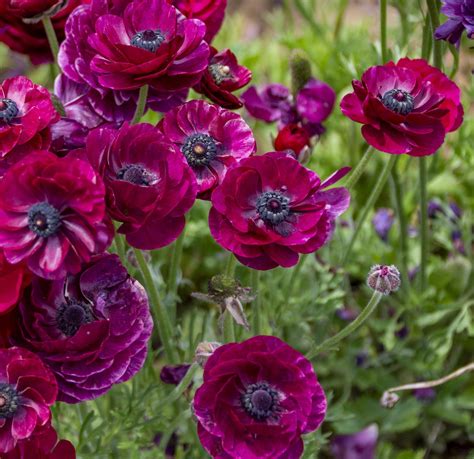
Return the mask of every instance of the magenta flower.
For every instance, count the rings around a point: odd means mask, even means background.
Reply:
[[[0,86],[0,158],[6,157],[15,147],[30,145],[31,149],[40,147],[47,148],[50,142],[50,135],[49,126],[60,118],[53,105],[49,92],[44,88],[35,84],[22,75],[6,80]]]
[[[4,320],[3,315],[12,310],[17,304],[24,289],[28,284],[31,277],[25,263],[21,263],[14,265],[10,264],[6,260],[1,250],[0,253],[0,320]]]
[[[240,343],[230,343],[217,348],[207,362],[204,369],[203,383],[194,396],[194,411],[198,421],[198,434],[204,448],[214,459],[230,459],[236,457],[250,459],[299,459],[303,452],[303,442],[300,435],[316,430],[324,420],[327,404],[324,392],[318,381],[311,363],[301,354],[276,337],[266,336],[257,336]]]
[[[87,162],[71,158],[59,158],[48,152],[35,152],[9,169],[0,182],[0,245],[8,262],[15,264],[25,259],[32,272],[47,279],[57,279],[79,271],[82,263],[90,260],[92,254],[106,250],[113,236],[113,228],[105,213],[105,191],[103,183]]]
[[[222,107],[228,109],[237,109],[243,107],[243,102],[236,96],[232,93],[247,85],[250,81],[252,77],[251,71],[238,63],[236,56],[228,49],[219,52],[211,46],[211,53],[208,67],[204,73],[201,80],[194,88],[197,92],[206,96],[213,102]]]
[[[469,38],[473,38],[474,34],[474,0],[442,0],[442,5],[441,12],[449,19],[435,30],[435,38],[439,40],[446,40],[458,47],[460,44],[463,32],[466,31]]]
[[[407,154],[411,156],[423,156],[433,154],[443,144],[446,133],[454,131],[461,125],[463,118],[463,109],[460,99],[460,90],[447,76],[421,59],[411,60],[403,57],[397,64],[391,62],[383,66],[370,67],[363,75],[361,81],[353,80],[354,92],[347,95],[341,101],[341,111],[352,120],[363,124],[362,135],[370,145],[381,151],[393,154]]]
[[[107,206],[112,218],[123,223],[118,232],[126,235],[127,241],[132,246],[146,251],[166,246],[175,240],[181,233],[185,225],[185,215],[195,202],[197,190],[196,180],[192,171],[176,147],[155,127],[145,123],[131,126],[124,124],[120,130],[101,129],[90,134],[85,149],[77,153],[80,157],[87,159],[103,178],[107,192]]]
[[[0,349],[0,453],[7,453],[15,448],[18,442],[29,438],[38,427],[45,426],[51,419],[50,406],[55,402],[58,391],[58,386],[52,373],[36,355],[24,349],[15,347],[8,349]]]
[[[353,434],[338,435],[333,438],[331,442],[331,449],[334,459],[375,459],[375,453],[378,437],[378,428],[375,423],[360,431]]]
[[[66,3],[61,0],[6,0],[6,8],[15,16],[23,18],[39,18],[44,15],[48,15],[55,14]]]
[[[163,132],[180,150],[195,173],[199,188],[198,198],[209,199],[212,192],[218,184],[222,182],[229,168],[242,159],[248,157],[256,151],[256,143],[250,128],[242,118],[237,114],[199,100],[193,100],[167,113],[159,126]]]
[[[206,27],[205,41],[211,42],[220,29],[224,20],[227,3],[227,0],[168,0],[168,2],[174,5],[183,14],[190,19],[198,19],[205,23]]]
[[[343,168],[322,182],[316,173],[306,168],[291,156],[281,152],[272,152],[265,155],[245,159],[229,171],[223,182],[213,193],[209,222],[211,233],[217,242],[226,249],[234,253],[241,263],[255,269],[266,270],[279,266],[290,267],[298,263],[298,253],[313,253],[325,244],[331,237],[336,218],[348,208],[350,200],[349,192],[344,188],[325,189],[343,177],[351,169]]]
[[[128,380],[142,368],[147,352],[147,345],[152,329],[152,322],[146,293],[141,285],[129,276],[116,255],[105,255],[96,256],[79,274],[57,281],[45,281],[38,278],[34,280],[31,295],[20,304],[20,334],[17,338],[18,342],[37,353],[55,374],[59,385],[58,400],[73,403],[93,399],[109,391],[113,385]]]

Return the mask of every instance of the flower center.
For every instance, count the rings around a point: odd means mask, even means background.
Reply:
[[[217,154],[217,146],[215,140],[210,136],[206,134],[201,134],[197,133],[188,137],[181,149],[188,162],[191,167],[201,167],[206,166],[214,159]]]
[[[414,110],[414,99],[412,95],[405,91],[398,89],[393,89],[388,91],[384,94],[382,98],[382,102],[386,108],[396,113],[403,115],[407,115]]]
[[[46,238],[56,233],[61,225],[61,219],[59,211],[47,202],[44,202],[33,205],[28,212],[28,225],[31,231],[32,231],[39,236]]]
[[[117,174],[117,178],[137,185],[146,186],[150,186],[156,184],[157,178],[155,174],[149,171],[141,165],[137,164],[131,164],[122,168]]]
[[[0,121],[10,122],[12,120],[18,115],[19,111],[17,104],[12,100],[10,99],[2,98],[4,99],[0,99]]]
[[[264,382],[261,382],[249,385],[246,390],[241,399],[241,402],[244,409],[250,416],[259,421],[265,420],[278,414],[279,410],[279,396],[278,392],[270,387],[268,383]]]
[[[211,64],[208,68],[211,75],[216,84],[219,85],[224,81],[233,78],[230,67],[226,65],[218,64]]]
[[[67,302],[62,304],[57,310],[56,319],[57,326],[62,333],[67,336],[70,337],[74,336],[82,325],[93,322],[94,318],[91,307],[86,303],[75,300],[67,300]]]
[[[277,225],[285,220],[290,213],[290,199],[279,192],[269,191],[261,194],[257,200],[256,206],[258,214],[266,224]]]
[[[19,398],[17,393],[15,389],[12,385],[5,383],[0,383],[0,419],[5,419],[12,418],[15,414],[19,406]]]
[[[130,42],[131,45],[151,52],[155,53],[165,40],[165,36],[161,31],[157,30],[153,31],[153,30],[148,29],[141,32],[136,33],[132,38]]]

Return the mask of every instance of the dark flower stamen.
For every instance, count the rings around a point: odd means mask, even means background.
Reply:
[[[67,302],[62,304],[57,311],[56,320],[57,326],[63,334],[69,337],[74,336],[82,325],[93,322],[95,319],[91,308],[87,303],[75,300],[68,300]]]
[[[18,408],[19,404],[19,398],[17,393],[14,387],[9,384],[5,383],[0,383],[0,419],[5,419],[12,418],[15,414]]]
[[[279,396],[278,392],[270,387],[268,383],[264,382],[261,382],[249,385],[242,397],[241,401],[243,407],[248,414],[255,419],[261,421],[269,418],[278,414],[279,408]]]
[[[277,225],[283,222],[290,215],[290,199],[279,192],[271,191],[262,193],[258,198],[256,205],[258,214],[266,224]]]
[[[233,75],[232,75],[230,67],[226,65],[217,64],[213,64],[208,67],[208,68],[211,75],[216,84],[219,85],[224,81],[226,80],[233,79]]]
[[[405,91],[398,89],[393,89],[386,92],[383,96],[381,100],[385,107],[394,112],[403,115],[407,115],[413,111],[414,107],[414,99],[412,95]]]
[[[133,46],[155,53],[165,40],[165,36],[161,31],[157,30],[147,30],[140,32],[136,33],[132,38],[130,44]]]
[[[0,100],[0,121],[10,122],[18,115],[19,111],[17,104],[13,100],[4,98]]]
[[[194,134],[188,137],[181,149],[188,162],[191,167],[201,167],[206,166],[214,159],[217,154],[217,146],[215,140],[210,136],[206,134],[201,134]]]
[[[138,164],[132,164],[124,167],[117,173],[117,178],[137,185],[148,186],[154,185],[157,181],[156,175],[148,170],[142,166]]]
[[[33,205],[28,212],[28,223],[29,229],[39,236],[46,238],[56,233],[61,225],[61,219],[59,211],[47,202],[44,202]]]

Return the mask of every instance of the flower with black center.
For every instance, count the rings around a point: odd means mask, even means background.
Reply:
[[[230,343],[218,347],[208,359],[204,368],[203,384],[196,392],[193,405],[195,415],[198,421],[198,434],[203,447],[213,458],[220,459],[242,458],[255,459],[273,459],[300,458],[303,452],[303,443],[301,435],[317,430],[324,419],[327,406],[326,397],[310,362],[300,353],[276,337],[266,336],[257,336],[240,343]]]
[[[51,368],[59,384],[58,400],[73,403],[93,399],[109,391],[113,385],[129,380],[141,369],[147,354],[147,346],[153,326],[146,292],[136,280],[130,277],[116,255],[103,254],[95,257],[89,264],[85,264],[81,272],[58,281],[46,281],[38,278],[33,281],[31,292],[25,296],[19,307],[20,317],[20,331],[11,339],[34,352]]]
[[[47,279],[57,279],[79,271],[83,262],[88,262],[93,254],[104,251],[109,245],[113,235],[113,227],[105,211],[105,190],[101,179],[87,162],[72,158],[60,158],[48,152],[35,152],[10,168],[0,182],[0,245],[8,263],[15,264],[25,260],[29,268],[34,274]]]
[[[243,158],[251,156],[256,151],[256,143],[251,129],[240,115],[210,104],[200,100],[193,100],[167,113],[158,126],[169,140],[176,145],[194,172],[199,187],[198,198],[209,199],[213,190],[221,183],[230,167],[236,164]]]
[[[441,12],[448,17],[448,20],[437,28],[434,35],[437,40],[446,40],[458,47],[460,45],[462,34],[466,31],[468,38],[474,38],[474,0],[442,0]]]
[[[125,235],[130,246],[145,250],[157,249],[172,243],[183,231],[185,224],[185,216],[196,200],[197,186],[193,172],[176,146],[169,141],[156,127],[145,123],[130,126],[126,123],[118,131],[111,129],[100,129],[93,132],[88,136],[85,149],[74,153],[88,160],[103,178],[107,194],[107,208],[114,219],[123,223],[117,231]]]
[[[463,118],[463,109],[460,98],[460,91],[456,84],[439,70],[431,66],[425,60],[402,58],[395,64],[391,62],[385,65],[371,67],[363,74],[361,81],[353,80],[354,92],[347,95],[341,100],[341,111],[352,120],[362,124],[362,135],[370,145],[381,151],[393,154],[407,154],[411,156],[424,156],[433,154],[443,144],[446,134],[456,130],[461,125]]]
[[[245,265],[255,269],[266,270],[279,266],[290,267],[298,263],[299,253],[313,253],[324,245],[332,235],[336,218],[348,208],[350,200],[349,192],[343,187],[325,190],[345,175],[351,168],[343,168],[322,182],[316,173],[304,167],[293,157],[282,152],[272,152],[264,155],[244,159],[229,171],[221,185],[213,192],[209,222],[211,233],[215,240],[226,249],[234,253],[238,260]]]
[[[400,273],[396,266],[392,265],[374,265],[370,270],[367,279],[367,285],[373,290],[381,293],[384,295],[389,295],[390,293],[398,290],[401,284]]]
[[[240,98],[233,94],[237,90],[242,88],[248,84],[252,77],[251,71],[238,63],[236,56],[228,49],[218,52],[216,48],[211,47],[211,53],[208,68],[204,73],[201,80],[194,88],[197,92],[206,96],[213,102],[222,107],[228,109],[238,109],[244,105]]]
[[[32,436],[35,430],[47,425],[51,418],[50,407],[56,400],[58,389],[56,381],[52,373],[36,355],[25,349],[15,347],[7,349],[0,349],[0,453],[7,453],[13,450],[20,441],[25,440]]]

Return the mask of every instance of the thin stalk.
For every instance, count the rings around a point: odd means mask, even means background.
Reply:
[[[376,201],[380,195],[392,169],[396,161],[397,157],[396,155],[390,155],[390,158],[385,165],[383,170],[376,183],[364,207],[361,212],[351,239],[344,253],[342,260],[342,264],[346,263],[352,250],[353,246],[370,211],[373,207]]]
[[[158,330],[167,359],[171,362],[175,362],[176,354],[172,339],[172,327],[168,313],[161,300],[150,270],[149,266],[140,250],[134,249],[135,255],[142,274],[146,289],[150,299],[155,318],[155,324]]]
[[[427,0],[428,9],[431,25],[431,31],[433,37],[436,30],[440,25],[439,16],[439,5],[437,0]],[[433,40],[433,59],[434,65],[440,69],[442,69],[443,53],[443,43],[439,40]]]
[[[56,33],[50,17],[46,15],[42,20],[43,25],[45,30],[49,45],[54,59],[55,65],[55,74],[59,73],[58,72],[57,63],[57,59],[59,51],[59,45]]]
[[[353,170],[349,176],[346,181],[345,186],[349,191],[353,188],[360,178],[367,166],[369,162],[373,155],[373,148],[369,145],[364,154],[357,165]]]
[[[251,275],[251,283],[253,294],[257,296],[253,302],[253,306],[252,325],[253,335],[261,335],[261,298],[260,285],[260,271],[256,270],[252,270]]]
[[[310,11],[307,10],[302,0],[295,0],[295,5],[301,15],[308,23],[315,34],[321,36],[323,32],[321,28],[314,18]]]
[[[385,64],[388,60],[387,37],[387,0],[380,0],[380,29],[381,47],[381,51],[382,63]]]
[[[348,4],[348,0],[339,0],[339,3],[338,12],[335,24],[334,33],[334,40],[338,40],[341,31],[343,26],[345,13],[347,9]]]
[[[114,239],[116,246],[118,255],[123,264],[126,264],[126,249],[125,242],[123,236],[117,233]]]
[[[433,38],[432,33],[430,20],[430,16],[426,14],[425,21],[423,30],[422,49],[422,53],[421,55],[423,59],[428,60],[431,54]]]
[[[224,314],[223,323],[224,341],[227,343],[231,342],[235,342],[235,335],[234,320],[232,316],[227,309],[226,309],[223,314]]]
[[[420,157],[419,160],[420,195],[420,236],[421,240],[420,251],[421,249],[420,258],[420,287],[422,292],[426,289],[427,281],[427,276],[426,271],[427,267],[429,244],[428,215],[427,206],[428,208],[427,189],[427,163],[426,157]]]
[[[171,322],[175,324],[176,318],[176,311],[178,283],[178,272],[181,265],[181,261],[182,257],[185,232],[184,230],[174,244],[172,249],[171,262],[167,282],[167,289],[168,295],[171,300],[171,306],[170,310]]]
[[[139,123],[145,112],[145,109],[148,95],[149,85],[145,85],[140,88],[139,92],[139,96],[135,113],[133,118],[131,122],[131,124],[135,124]]]
[[[350,323],[338,333],[332,337],[326,340],[318,346],[315,346],[306,357],[310,360],[320,353],[333,348],[336,344],[357,330],[373,313],[384,295],[380,292],[374,291],[373,295],[366,306],[359,315],[359,316]]]
[[[229,253],[225,268],[225,272],[224,270],[226,276],[233,277],[235,273],[235,269],[236,267],[237,261],[233,253]]]

